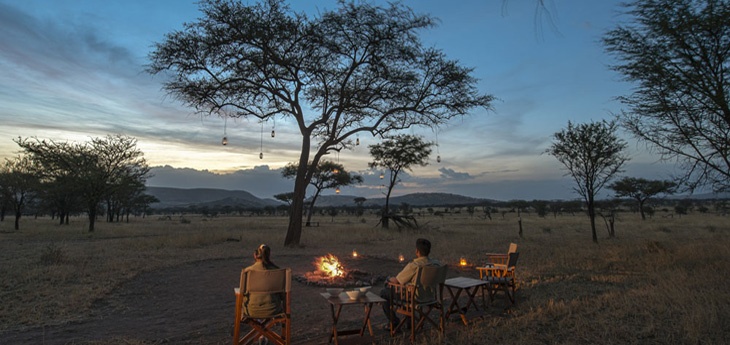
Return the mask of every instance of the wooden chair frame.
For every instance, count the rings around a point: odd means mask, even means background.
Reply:
[[[515,268],[519,256],[519,252],[509,253],[507,263],[503,266],[481,267],[477,267],[480,274],[480,279],[489,282],[482,287],[482,294],[483,304],[485,301],[485,292],[489,295],[490,303],[494,300],[495,294],[501,291],[504,292],[512,304],[515,304],[516,281]]]
[[[236,297],[236,316],[234,330],[233,345],[253,344],[262,335],[275,345],[289,345],[291,341],[291,268],[286,269],[264,270],[259,271],[253,270],[248,271],[242,270],[239,287],[234,289]],[[271,315],[248,315],[243,306],[249,295],[260,294],[277,294],[283,294],[282,307],[282,312]],[[240,337],[241,324],[248,325],[252,329],[244,336]],[[283,326],[280,333],[274,332],[273,327],[279,324]]]
[[[444,284],[448,267],[445,265],[440,266],[423,266],[418,268],[416,275],[416,284],[397,284],[389,283],[391,302],[391,311],[397,315],[406,316],[396,325],[391,324],[390,333],[392,337],[401,327],[405,326],[406,319],[410,319],[411,342],[415,342],[415,335],[418,330],[422,329],[426,322],[430,323],[434,327],[443,335],[445,331],[445,313],[443,303],[443,296]],[[434,299],[427,301],[418,301],[416,295],[416,291],[422,288],[434,290]],[[429,316],[434,309],[438,312],[438,322]]]

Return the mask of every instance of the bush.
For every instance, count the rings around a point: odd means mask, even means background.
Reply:
[[[48,244],[45,248],[41,255],[40,259],[40,263],[47,266],[61,264],[66,260],[66,253],[62,248],[57,246],[53,244]]]

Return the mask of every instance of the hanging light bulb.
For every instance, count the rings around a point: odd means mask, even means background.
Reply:
[[[224,135],[221,142],[222,145],[225,146],[228,144],[227,133],[227,116],[224,112]]]
[[[340,190],[338,186],[335,191],[336,194],[340,194]]]
[[[441,157],[439,154],[437,157],[437,163],[440,163],[441,161]]]
[[[261,159],[263,159],[263,152],[260,152],[259,157]]]

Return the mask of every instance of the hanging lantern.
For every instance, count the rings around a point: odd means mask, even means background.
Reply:
[[[275,130],[272,130],[271,133],[271,137],[274,138],[275,136]]]
[[[259,157],[261,159],[263,159],[263,152],[260,152]]]
[[[340,190],[338,186],[335,191],[336,194],[340,194]]]
[[[356,138],[356,146],[360,145],[360,141],[359,138],[360,137]]]
[[[221,143],[224,147],[225,146],[228,144],[228,140],[226,136],[225,135],[222,139]]]
[[[385,173],[381,172],[379,177],[380,179],[384,179],[384,174]]]
[[[405,260],[404,256],[402,255],[404,254],[399,254],[398,259],[399,262],[404,262]]]
[[[352,257],[355,258],[359,257],[358,256],[358,252],[357,254],[356,250],[353,249],[352,253]]]
[[[441,161],[441,157],[439,154],[437,157],[437,163],[440,163]]]

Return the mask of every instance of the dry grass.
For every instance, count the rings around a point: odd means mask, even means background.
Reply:
[[[518,304],[500,316],[477,321],[473,327],[459,327],[446,339],[423,339],[425,344],[513,344],[585,344],[662,343],[705,344],[724,343],[730,336],[730,225],[727,217],[715,215],[692,215],[680,218],[656,218],[641,222],[637,214],[622,214],[616,223],[617,239],[607,239],[603,228],[598,245],[592,243],[587,217],[577,215],[541,218],[523,214],[524,238],[518,238],[516,215],[508,214],[487,220],[460,215],[419,219],[424,226],[420,233],[389,231],[374,228],[376,221],[370,216],[365,224],[354,218],[336,217],[333,224],[328,216],[318,220],[322,227],[304,228],[302,248],[286,249],[282,247],[287,222],[286,218],[265,218],[235,217],[206,219],[186,215],[188,222],[154,217],[118,224],[97,223],[96,233],[88,234],[82,218],[72,220],[71,226],[58,226],[50,219],[24,219],[20,232],[9,232],[11,221],[0,224],[0,331],[79,320],[88,316],[93,302],[106,296],[116,286],[142,272],[205,259],[242,257],[260,242],[270,243],[275,251],[319,255],[326,252],[345,256],[355,248],[361,253],[394,257],[401,253],[412,258],[414,238],[427,237],[434,243],[433,256],[454,264],[462,256],[473,262],[481,261],[484,252],[503,252],[510,242],[518,242],[520,251]],[[226,239],[242,239],[241,244],[231,245]]]

